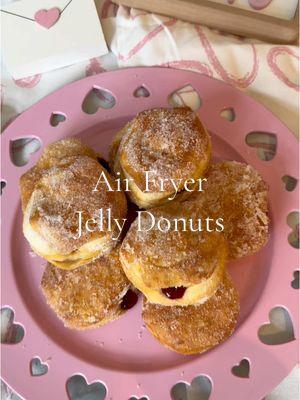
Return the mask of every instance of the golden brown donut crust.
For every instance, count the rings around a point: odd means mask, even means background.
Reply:
[[[66,327],[77,329],[82,329],[95,328],[114,320],[123,314],[124,310],[120,306],[123,297],[129,289],[130,285],[121,267],[118,256],[118,249],[114,249],[109,255],[102,257],[87,265],[82,266],[72,271],[68,271],[57,268],[48,263],[44,272],[41,283],[42,290],[49,305],[63,322]]]
[[[224,218],[224,234],[228,240],[229,248],[229,259],[237,259],[254,254],[258,251],[267,243],[269,236],[268,195],[268,186],[256,170],[249,165],[233,161],[226,161],[211,165],[206,176],[205,190],[201,193],[194,192],[186,201],[191,201],[196,200],[201,211],[213,218]]]
[[[208,286],[205,295],[212,294],[223,275],[227,259],[227,243],[222,233],[215,232],[183,230],[175,231],[174,223],[168,232],[162,232],[156,228],[146,231],[152,218],[149,213],[143,212],[141,219],[141,227],[139,231],[138,220],[134,221],[126,235],[120,250],[120,257],[123,268],[129,280],[151,301],[166,305],[185,304],[185,295],[188,302],[200,301],[200,288],[195,286],[195,293],[187,293],[178,301],[168,299],[160,293],[162,288],[183,286],[187,288],[207,282]],[[170,221],[181,218],[195,220],[200,217],[193,202],[179,208],[176,202],[149,211],[157,221],[162,216]],[[212,282],[207,281],[212,277]]]
[[[163,345],[176,352],[187,355],[201,353],[206,351],[220,344],[230,337],[234,331],[236,326],[239,313],[239,300],[238,293],[234,287],[230,276],[227,274],[216,293],[204,303],[200,305],[194,305],[183,307],[177,306],[171,307],[167,307],[151,303],[146,300],[144,302],[142,316],[146,326],[155,338]]]
[[[132,178],[138,190],[145,193],[146,187],[146,171],[152,171],[151,182],[149,186],[150,193],[160,193],[160,180],[165,179],[164,189],[166,194],[175,192],[170,179],[177,181],[182,180],[180,191],[183,187],[184,181],[190,178],[198,179],[202,176],[208,165],[211,155],[211,145],[210,138],[197,115],[186,107],[170,109],[159,108],[144,111],[140,113],[122,129],[116,137],[111,147],[110,156],[110,161],[115,174],[119,173],[122,178]],[[148,203],[139,198],[137,193],[128,193],[135,203]],[[163,201],[160,197],[156,201]]]
[[[104,219],[103,232],[98,229],[94,232],[89,232],[84,228],[80,238],[77,238],[78,220],[77,211],[83,211],[83,221],[92,218],[97,218],[97,214],[101,208],[105,211],[110,208],[112,217],[119,219],[125,218],[127,209],[126,198],[123,192],[111,191],[100,185],[97,192],[93,192],[101,173],[104,172],[111,186],[116,190],[116,184],[105,169],[95,160],[87,156],[71,156],[58,161],[54,166],[44,171],[42,176],[36,184],[34,190],[26,207],[24,215],[24,233],[34,250],[36,252],[53,264],[63,268],[70,269],[82,265],[108,251],[118,243],[113,238],[118,233],[115,224],[111,232],[107,231],[108,222],[107,218]],[[81,254],[80,247],[97,239],[103,239],[103,249],[87,250]],[[43,245],[38,245],[36,240],[31,236],[31,230],[43,241]],[[44,244],[48,245],[46,250]]]
[[[44,149],[43,153],[35,166],[30,169],[20,177],[21,198],[23,211],[24,211],[32,193],[36,184],[42,176],[46,169],[48,169],[56,165],[56,163],[65,158],[70,156],[83,155],[88,156],[94,159],[97,159],[97,154],[85,145],[78,139],[72,138],[67,138],[50,144]]]
[[[154,288],[171,287],[181,285],[186,286],[199,283],[201,280],[209,278],[219,263],[221,259],[226,258],[227,252],[227,244],[223,234],[216,232],[208,232],[205,230],[201,232],[194,232],[189,229],[177,231],[174,230],[174,223],[168,232],[159,231],[156,226],[153,229],[146,231],[146,228],[150,226],[151,218],[148,213],[143,212],[141,219],[141,231],[138,230],[138,226],[137,219],[133,222],[122,244],[120,252],[129,264],[137,259],[142,266],[141,271],[143,280],[148,286]],[[167,205],[148,211],[158,220],[161,216],[171,221],[176,218],[195,219],[201,217],[197,212],[197,208],[191,203],[179,209],[177,204],[171,203]]]

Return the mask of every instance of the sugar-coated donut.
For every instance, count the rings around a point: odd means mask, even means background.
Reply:
[[[187,355],[201,353],[206,351],[220,344],[230,337],[234,331],[236,326],[239,313],[239,297],[237,292],[233,285],[230,276],[226,274],[216,293],[204,303],[200,305],[192,305],[184,307],[179,306],[169,307],[151,303],[145,299],[144,302],[142,316],[147,328],[156,339],[163,345],[176,352]]]
[[[209,232],[204,228],[201,232],[197,230],[193,231],[188,226],[184,227],[182,221],[193,221],[195,230],[198,220],[197,209],[194,203],[188,203],[183,207],[178,207],[178,204],[170,202],[170,204],[149,210],[140,212],[140,216],[132,224],[121,246],[120,258],[124,271],[128,278],[147,298],[151,302],[168,306],[198,304],[204,301],[209,297],[213,295],[222,280],[227,260],[227,243],[222,233],[215,231]],[[160,230],[157,225],[150,229],[154,217],[156,221],[170,221],[171,229],[167,231]]]
[[[194,192],[186,201],[196,201],[202,213],[209,215],[213,218],[218,218],[222,217],[224,220],[224,234],[227,239],[229,247],[229,258],[234,260],[253,254],[260,250],[268,242],[269,234],[268,199],[268,186],[256,170],[249,165],[233,161],[226,161],[211,165],[206,176],[207,180],[204,185],[204,191],[201,193]]]
[[[36,184],[46,170],[54,166],[58,162],[66,157],[83,155],[88,156],[94,159],[97,159],[97,154],[78,139],[74,138],[66,138],[49,144],[44,150],[36,165],[21,176],[20,181],[21,192],[22,208],[24,211]]]
[[[128,181],[128,194],[132,202],[145,209],[160,205],[184,189],[184,183],[190,179],[196,180],[202,177],[209,164],[211,153],[211,144],[210,137],[197,115],[188,108],[180,108],[168,109],[160,108],[147,110],[140,113],[118,133],[111,147],[110,154],[111,169],[116,176]],[[175,182],[178,188],[176,191],[171,181]]]
[[[44,170],[37,180],[32,192],[29,196],[29,200],[25,205],[23,223],[23,233],[34,251],[55,266],[65,269],[72,269],[88,263],[94,259],[108,252],[117,244],[118,228],[114,223],[109,230],[110,218],[104,213],[102,230],[94,228],[92,232],[83,227],[80,237],[78,233],[79,229],[79,211],[83,222],[94,219],[101,210],[110,210],[111,218],[120,220],[126,217],[127,207],[125,193],[118,191],[110,191],[102,185],[98,191],[92,191],[96,186],[99,176],[104,173],[112,188],[115,188],[115,183],[106,170],[94,159],[85,155],[66,157],[57,161],[54,166]]]
[[[63,322],[66,327],[77,329],[83,329],[94,328],[103,325],[116,319],[124,313],[125,309],[122,305],[122,300],[130,288],[130,284],[122,270],[119,260],[118,248],[113,250],[110,254],[99,258],[88,265],[84,265],[72,271],[68,271],[57,268],[48,263],[44,272],[41,283],[42,290],[46,298],[47,302],[57,315]]]

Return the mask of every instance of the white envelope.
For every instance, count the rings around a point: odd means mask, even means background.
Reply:
[[[3,59],[9,71],[15,79],[19,79],[76,63],[88,59],[106,54],[108,51],[95,5],[93,0],[21,0],[1,8],[2,38],[2,49]],[[35,21],[35,15],[40,9],[48,11],[54,8],[59,9],[61,13],[56,23],[48,29]]]

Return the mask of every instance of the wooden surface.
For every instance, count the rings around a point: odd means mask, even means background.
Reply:
[[[280,43],[293,43],[297,41],[298,37],[299,14],[297,9],[296,17],[293,20],[289,21],[270,16],[220,4],[205,0],[111,0],[115,3],[149,11],[173,17],[191,22],[198,23],[214,28],[242,36],[251,37],[255,37],[269,42]]]

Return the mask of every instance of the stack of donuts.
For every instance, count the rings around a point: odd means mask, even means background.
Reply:
[[[20,178],[24,235],[35,252],[48,261],[42,278],[41,287],[48,303],[68,328],[79,329],[97,327],[116,319],[135,303],[138,291],[143,295],[142,315],[147,328],[158,341],[170,349],[183,354],[196,354],[209,350],[227,339],[235,330],[239,314],[239,297],[227,268],[227,262],[254,254],[266,244],[269,234],[268,201],[268,187],[258,173],[248,165],[232,161],[211,163],[211,138],[197,115],[188,108],[154,109],[141,112],[117,134],[111,146],[109,166],[101,161],[101,156],[76,139],[67,139],[54,143],[47,147],[36,165]],[[102,231],[88,230],[76,238],[77,223],[74,212],[80,210],[86,221],[95,218],[99,209],[110,209],[112,218],[129,220],[128,211],[133,205],[142,211],[129,227],[126,223],[123,234],[117,241],[109,220],[104,219]],[[121,180],[124,191],[110,190],[103,185],[99,191],[93,191],[102,172],[113,189],[117,180]],[[203,191],[193,190],[200,178],[205,178]],[[207,222],[218,221],[221,216],[223,225],[208,226]],[[161,229],[163,221],[168,221],[167,229]],[[198,222],[187,227],[184,221]],[[206,221],[206,225],[199,226],[199,221]],[[147,181],[146,176],[151,172],[151,180]],[[161,222],[160,228],[153,220]]]
[[[53,143],[46,147],[38,163],[23,175],[20,180],[23,215],[23,231],[34,252],[48,261],[42,279],[41,285],[48,303],[63,321],[65,326],[76,329],[84,329],[100,326],[117,318],[126,311],[126,300],[131,294],[130,285],[120,265],[117,242],[113,240],[114,231],[108,231],[84,232],[77,240],[76,233],[78,225],[75,214],[76,210],[84,211],[85,218],[91,218],[100,208],[110,208],[112,215],[117,218],[125,218],[127,211],[127,201],[123,192],[111,191],[92,192],[99,175],[104,171],[109,182],[114,187],[114,180],[98,161],[99,155],[75,139],[66,139]],[[104,220],[104,228],[108,225],[108,221]]]

